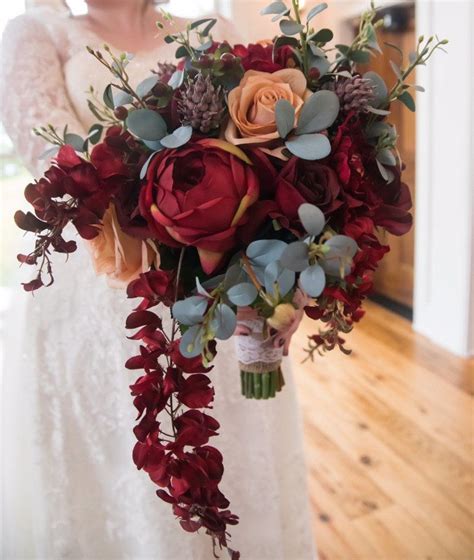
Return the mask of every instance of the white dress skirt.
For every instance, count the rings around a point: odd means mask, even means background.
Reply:
[[[34,297],[17,290],[9,317],[4,320],[6,334],[3,385],[3,518],[2,559],[163,560],[212,560],[211,540],[204,534],[185,534],[168,506],[155,496],[155,485],[132,462],[134,410],[128,387],[137,376],[124,369],[124,361],[137,351],[136,343],[127,340],[124,322],[134,303],[126,298],[124,291],[110,289],[102,278],[95,277],[86,248],[80,246],[67,263],[55,258],[55,284],[36,293]],[[315,556],[308,503],[300,416],[289,365],[285,366],[286,387],[275,399],[267,401],[248,401],[240,395],[240,382],[233,341],[221,344],[211,376],[216,392],[213,414],[221,424],[220,435],[210,442],[224,454],[225,471],[222,486],[234,513],[240,516],[240,524],[231,528],[231,547],[241,551],[242,560],[312,560]],[[36,10],[11,22],[5,31],[1,67],[2,119],[20,154],[32,171],[39,172],[37,157],[44,147],[28,131],[34,126],[46,123],[62,126],[69,122],[69,131],[83,134],[93,120],[86,107],[86,90],[90,84],[101,91],[110,76],[84,49],[84,45],[100,46],[103,42],[84,27],[83,22],[61,12]],[[138,53],[128,68],[134,82],[146,77],[159,60],[173,60],[173,49],[159,43],[155,52]]]

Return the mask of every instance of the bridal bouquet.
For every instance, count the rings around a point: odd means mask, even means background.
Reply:
[[[280,22],[281,35],[270,41],[245,46],[214,42],[210,33],[217,20],[209,18],[190,23],[185,30],[173,32],[171,15],[165,15],[171,31],[160,25],[166,43],[176,43],[176,63],[160,63],[135,87],[126,71],[132,55],[87,49],[111,73],[112,81],[100,95],[91,87],[89,106],[97,120],[85,138],[49,125],[35,131],[55,146],[45,156],[54,158],[44,177],[26,187],[25,195],[35,213],[16,212],[16,224],[37,237],[33,252],[18,257],[20,262],[39,267],[35,278],[23,286],[28,292],[53,283],[51,253],[71,254],[76,250],[76,241],[64,239],[65,228],[70,222],[88,245],[96,272],[106,274],[112,286],[125,286],[129,297],[141,300],[125,322],[140,350],[126,362],[127,368],[143,371],[131,388],[139,420],[134,429],[137,440],[133,453],[134,462],[158,486],[157,495],[170,504],[185,531],[204,530],[235,559],[240,555],[228,547],[228,526],[238,522],[219,486],[223,475],[223,457],[209,442],[220,426],[208,412],[215,394],[208,374],[220,341],[235,337],[243,396],[260,400],[275,397],[285,384],[280,362],[304,314],[323,325],[308,341],[308,357],[337,348],[346,352],[343,337],[364,314],[360,306],[372,287],[372,273],[389,248],[378,240],[379,229],[401,236],[412,227],[410,191],[401,179],[402,163],[396,148],[397,132],[387,120],[392,103],[401,102],[412,112],[416,106],[406,78],[447,41],[420,38],[406,65],[393,63],[393,84],[388,87],[377,73],[359,71],[378,51],[374,6],[362,18],[359,31],[351,45],[327,46],[334,34],[328,29],[315,27],[318,14],[328,6],[320,3],[303,16],[297,0],[291,6],[277,0],[262,11]],[[170,322],[162,317],[169,308]]]

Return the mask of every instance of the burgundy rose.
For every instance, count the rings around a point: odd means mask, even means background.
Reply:
[[[266,44],[259,43],[255,44],[250,44],[246,46],[241,44],[235,45],[231,52],[241,59],[241,63],[245,71],[254,70],[271,73],[286,68],[293,68],[297,65],[293,49],[287,45],[285,45],[277,49],[274,57],[274,47],[272,43]]]
[[[337,175],[333,169],[327,165],[316,161],[307,161],[294,157],[289,160],[281,171],[276,181],[276,202],[283,217],[282,222],[285,227],[291,227],[300,230],[301,226],[298,216],[298,209],[302,203],[310,203],[318,207],[328,216],[343,204],[338,198],[341,188]]]
[[[398,168],[394,167],[390,169],[394,177],[390,183],[386,183],[381,177],[377,183],[377,193],[380,198],[380,202],[374,213],[374,221],[377,226],[382,227],[394,235],[402,235],[406,233],[411,229],[413,221],[412,215],[409,211],[412,207],[412,200],[410,191],[408,186],[401,181],[401,173]]]
[[[153,233],[160,242],[172,247],[192,246],[197,248],[203,269],[208,274],[213,273],[222,262],[226,254],[239,244],[239,232],[249,221],[249,208],[257,201],[260,189],[258,177],[246,155],[238,148],[220,140],[205,139],[190,144],[178,150],[166,150],[156,156],[149,166],[146,184],[142,191],[140,201],[140,211],[147,220]]]

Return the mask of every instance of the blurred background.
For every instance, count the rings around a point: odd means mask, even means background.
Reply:
[[[355,350],[350,357],[335,354],[302,364],[304,340],[312,325],[304,323],[293,346],[293,357],[303,410],[315,532],[321,560],[468,560],[474,558],[473,490],[474,298],[474,205],[473,130],[474,0],[427,0],[390,2],[379,0],[379,16],[385,24],[379,31],[379,44],[392,43],[407,53],[414,49],[417,35],[435,33],[450,40],[448,55],[439,54],[414,79],[428,90],[417,94],[417,114],[394,106],[391,119],[400,134],[400,151],[406,166],[405,181],[410,185],[415,202],[415,227],[407,237],[388,239],[392,249],[375,276],[375,294],[366,306],[368,314],[349,337],[348,345]],[[11,218],[16,208],[24,207],[22,191],[29,178],[4,131],[0,128],[1,221],[0,314],[6,310],[16,287],[18,268],[15,257],[22,236]],[[273,36],[276,29],[269,19],[256,16],[267,0],[170,0],[165,7],[175,15],[190,17],[219,12],[233,22],[246,42]],[[356,30],[357,19],[369,2],[356,0],[327,0],[330,8],[319,16],[319,25],[335,30],[335,43],[349,43]],[[0,34],[8,20],[26,11],[25,0],[11,0],[0,9]],[[391,83],[394,75],[388,64],[376,59],[369,65]],[[86,7],[82,0],[67,0],[74,14],[85,13]],[[318,2],[305,1],[305,10]]]

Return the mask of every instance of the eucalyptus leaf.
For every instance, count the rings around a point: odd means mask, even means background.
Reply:
[[[284,13],[289,10],[288,9],[286,5],[283,1],[274,1],[269,5],[261,10],[260,13],[261,15],[276,14],[280,14]]]
[[[217,20],[214,18],[204,18],[202,19],[196,20],[192,22],[189,26],[190,31],[191,30],[196,29],[202,25],[211,23],[215,24]]]
[[[247,282],[243,282],[231,287],[227,292],[227,296],[230,301],[235,305],[239,307],[243,307],[251,305],[257,297],[258,293],[256,287],[251,283]]]
[[[349,57],[353,62],[361,64],[367,64],[370,60],[370,55],[369,51],[361,50],[357,50],[350,53]]]
[[[180,341],[179,349],[181,354],[186,358],[193,358],[197,357],[202,354],[204,347],[202,339],[203,339],[203,331],[201,326],[196,325],[189,328],[184,334]]]
[[[225,274],[224,279],[224,283],[223,288],[228,291],[231,287],[240,283],[243,283],[248,281],[247,275],[241,266],[240,261],[230,265]]]
[[[220,340],[227,340],[234,334],[237,324],[237,318],[235,312],[226,304],[221,303],[216,306],[213,317],[210,324],[212,330],[215,334],[215,337]]]
[[[418,92],[425,92],[425,88],[422,86],[418,85],[414,85],[413,88]]]
[[[388,169],[377,159],[376,158],[376,163],[380,173],[383,178],[387,183],[391,183],[392,182],[394,178],[394,174]]]
[[[133,96],[128,93],[118,89],[114,88],[112,91],[113,102],[115,107],[118,107],[123,105],[130,104],[133,100]]]
[[[90,128],[86,140],[87,140],[93,145],[97,144],[100,140],[103,130],[104,126],[98,123],[94,123]]]
[[[295,272],[283,267],[279,261],[274,261],[265,267],[264,277],[265,289],[268,294],[276,296],[275,287],[277,284],[280,297],[283,297],[288,294],[295,284]]]
[[[323,11],[328,8],[328,4],[326,3],[322,3],[313,7],[309,12],[307,16],[307,21],[308,23],[316,16]]]
[[[368,106],[367,107],[367,111],[368,111],[374,114],[382,116],[387,116],[391,114],[392,113],[388,110],[380,109],[374,107]]]
[[[306,269],[309,265],[309,247],[304,241],[297,241],[288,245],[285,249],[280,258],[280,262],[283,267],[295,272],[300,272]]]
[[[79,152],[83,152],[85,147],[85,141],[82,137],[77,134],[71,133],[67,133],[64,137],[64,139],[65,143],[73,147],[74,149],[75,150]]]
[[[315,236],[319,235],[324,228],[325,224],[325,217],[322,211],[316,206],[312,204],[308,203],[304,203],[299,206],[298,211],[298,215],[302,224],[304,228],[310,235]]]
[[[326,283],[326,278],[324,269],[318,264],[314,264],[303,271],[300,275],[299,281],[301,288],[311,297],[318,297],[323,291],[325,287]]]
[[[295,21],[286,19],[280,21],[280,28],[283,34],[288,36],[292,36],[302,32],[304,29],[303,25]]]
[[[128,129],[135,135],[143,140],[154,141],[160,141],[167,133],[167,126],[165,121],[157,112],[147,109],[138,109],[129,113],[126,122]]]
[[[110,109],[115,109],[114,101],[113,96],[112,84],[108,84],[105,88],[103,94],[103,101],[106,106]]]
[[[295,123],[295,110],[291,103],[285,99],[280,99],[275,105],[275,114],[277,127],[280,137],[284,139],[293,130]]]
[[[385,165],[391,166],[395,166],[396,164],[396,160],[395,156],[392,151],[387,148],[384,148],[377,153],[377,160],[381,163]]]
[[[316,68],[319,72],[320,77],[325,75],[328,71],[330,67],[330,62],[326,56],[320,56],[314,55],[311,51],[308,56],[309,62],[309,68]]]
[[[142,98],[149,93],[158,82],[159,78],[156,74],[145,79],[137,85],[136,90],[137,95]]]
[[[414,112],[416,111],[416,107],[415,102],[413,97],[408,91],[404,91],[398,98],[410,111]]]
[[[201,323],[204,315],[207,309],[208,304],[207,299],[201,296],[192,296],[190,297],[179,301],[174,304],[172,308],[172,312],[173,318],[177,320],[181,324],[189,326]]]
[[[201,53],[202,53],[208,50],[212,47],[213,43],[213,41],[211,40],[209,40],[200,45],[196,47],[195,46],[195,50]]]
[[[40,160],[48,160],[50,159],[57,154],[60,148],[60,146],[54,146],[50,148],[49,148],[42,152],[38,158]]]
[[[150,164],[156,154],[160,152],[154,151],[148,158],[142,167],[140,171],[140,180],[142,180],[145,178]]]
[[[183,84],[184,80],[184,72],[181,70],[176,70],[169,79],[168,84],[171,88],[175,90],[179,88]]]
[[[388,94],[388,90],[386,85],[383,79],[380,75],[373,71],[369,71],[364,74],[363,78],[370,81],[374,89],[375,97],[374,105],[378,108],[386,102]]]
[[[339,113],[340,104],[338,96],[334,92],[326,90],[322,90],[312,94],[303,106],[301,112],[297,129],[297,134],[308,134],[323,131],[332,125],[336,119]]]
[[[212,298],[212,296],[211,295],[201,283],[198,277],[195,278],[196,285],[196,289],[199,295],[200,295],[206,298]]]
[[[336,235],[325,242],[324,246],[328,250],[320,262],[326,273],[333,276],[341,276],[341,268],[344,276],[350,273],[353,258],[358,250],[357,243],[350,237],[343,235]]]
[[[309,39],[314,42],[317,43],[326,43],[332,40],[334,35],[333,34],[332,30],[325,28],[324,28],[311,35]]]
[[[162,138],[160,141],[163,146],[170,149],[175,149],[184,145],[190,140],[192,136],[193,130],[191,126],[182,126],[178,128],[171,134]]]
[[[280,240],[258,240],[251,243],[248,247],[246,253],[248,257],[254,265],[261,267],[266,267],[271,262],[279,259],[286,248],[287,244]]]
[[[397,78],[401,79],[402,77],[401,69],[400,68],[396,63],[391,60],[389,62],[392,69]]]
[[[163,150],[163,146],[162,146],[160,141],[159,140],[155,141],[151,141],[143,140],[143,143],[151,150],[158,152],[162,150]]]
[[[331,152],[331,146],[328,138],[324,135],[317,133],[315,134],[303,134],[299,136],[296,136],[286,141],[285,145],[292,154],[302,159],[312,161],[322,159],[328,156]]]

